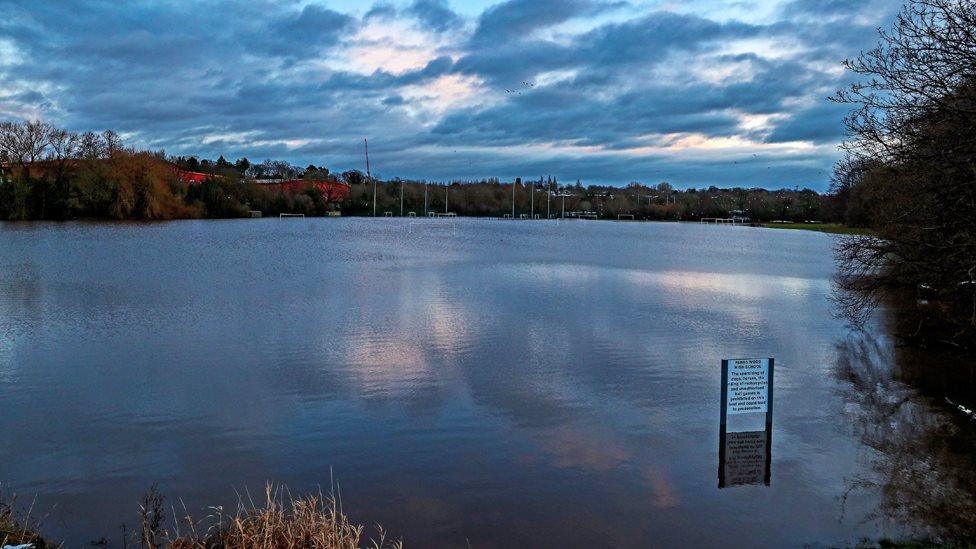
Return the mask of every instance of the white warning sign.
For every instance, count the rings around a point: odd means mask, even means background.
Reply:
[[[766,413],[768,409],[769,389],[769,359],[740,359],[728,361],[727,396],[727,415],[754,413]]]

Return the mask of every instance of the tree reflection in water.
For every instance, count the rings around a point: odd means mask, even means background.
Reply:
[[[856,333],[838,346],[837,374],[844,380],[850,403],[846,409],[855,435],[870,449],[868,456],[876,477],[850,479],[846,496],[861,490],[877,490],[881,502],[879,509],[865,520],[890,521],[908,530],[911,535],[950,543],[976,540],[976,423],[954,414],[944,399],[950,396],[973,403],[973,367],[945,357],[922,357],[905,349],[898,348],[868,331]]]

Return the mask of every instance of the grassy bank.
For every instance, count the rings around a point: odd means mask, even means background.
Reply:
[[[851,234],[868,235],[873,234],[870,229],[853,227],[849,227],[841,224],[825,223],[764,223],[760,225],[765,228],[805,230],[833,234]]]

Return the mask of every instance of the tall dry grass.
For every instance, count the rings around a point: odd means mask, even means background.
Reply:
[[[37,533],[37,526],[32,516],[33,504],[23,513],[15,513],[16,497],[11,497],[9,500],[0,493],[0,548],[8,545],[17,546],[23,544],[31,544],[34,549],[42,549],[59,547],[46,540]],[[23,515],[23,519],[18,519],[16,515]]]
[[[319,494],[293,497],[285,488],[269,484],[266,488],[263,501],[255,504],[249,496],[241,498],[237,510],[230,515],[221,508],[212,508],[212,514],[201,523],[195,522],[188,514],[176,522],[176,530],[171,533],[160,531],[158,519],[153,525],[155,515],[152,508],[143,507],[143,547],[178,549],[358,549],[364,546],[373,549],[402,549],[402,541],[388,541],[384,530],[377,525],[375,535],[364,541],[365,527],[352,523],[343,511],[337,497]],[[147,496],[147,500],[152,507],[157,500]],[[207,529],[200,533],[201,524]]]
[[[389,540],[383,528],[377,525],[369,537],[365,527],[353,523],[343,511],[339,497],[319,494],[295,497],[284,487],[270,484],[266,486],[263,500],[256,504],[248,493],[240,498],[236,511],[229,513],[219,507],[211,508],[210,514],[201,520],[195,520],[183,505],[183,517],[178,516],[175,507],[168,512],[155,484],[144,497],[140,505],[140,529],[136,533],[123,528],[120,547],[125,548],[151,549],[403,549],[402,542]],[[33,549],[52,549],[60,546],[44,539],[37,533],[39,529],[31,517],[32,508],[26,511],[26,518],[17,519],[25,513],[14,513],[15,501],[0,497],[0,547],[8,545],[32,544]],[[103,538],[92,544],[106,546],[110,543]],[[173,518],[172,529],[165,527],[169,516]]]

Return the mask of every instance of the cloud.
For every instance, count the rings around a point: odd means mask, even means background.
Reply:
[[[829,143],[836,142],[844,138],[845,130],[842,120],[849,111],[849,106],[836,104],[818,100],[814,105],[793,112],[787,120],[777,125],[768,137],[768,141],[775,142],[810,141],[816,143]]]
[[[617,3],[608,4],[587,0],[509,0],[489,8],[480,16],[477,28],[472,38],[473,43],[483,45],[493,45],[523,38],[535,31],[556,25],[584,15],[592,15],[618,6]]]
[[[415,0],[405,12],[414,17],[422,24],[438,32],[443,32],[448,30],[457,28],[463,25],[463,19],[448,6],[446,0]]]
[[[334,46],[342,33],[352,26],[354,20],[350,16],[315,5],[307,5],[298,14],[286,14],[271,22],[267,29],[261,29],[254,43],[274,54],[288,56],[308,56]]]
[[[435,179],[553,175],[561,179],[613,184],[666,179],[678,184],[808,185],[825,189],[830,164],[837,158],[844,110],[824,99],[847,81],[839,62],[874,44],[873,28],[888,23],[898,6],[884,0],[855,3],[832,0],[765,0],[744,6],[713,0],[696,0],[648,7],[646,3],[591,0],[507,0],[480,10],[446,0],[398,0],[355,12],[320,2],[216,0],[118,3],[71,0],[0,1],[0,118],[43,118],[79,131],[110,128],[125,134],[133,144],[180,154],[252,158],[279,157],[304,165],[312,163],[340,170],[361,165],[361,139],[367,136],[383,175]]]

